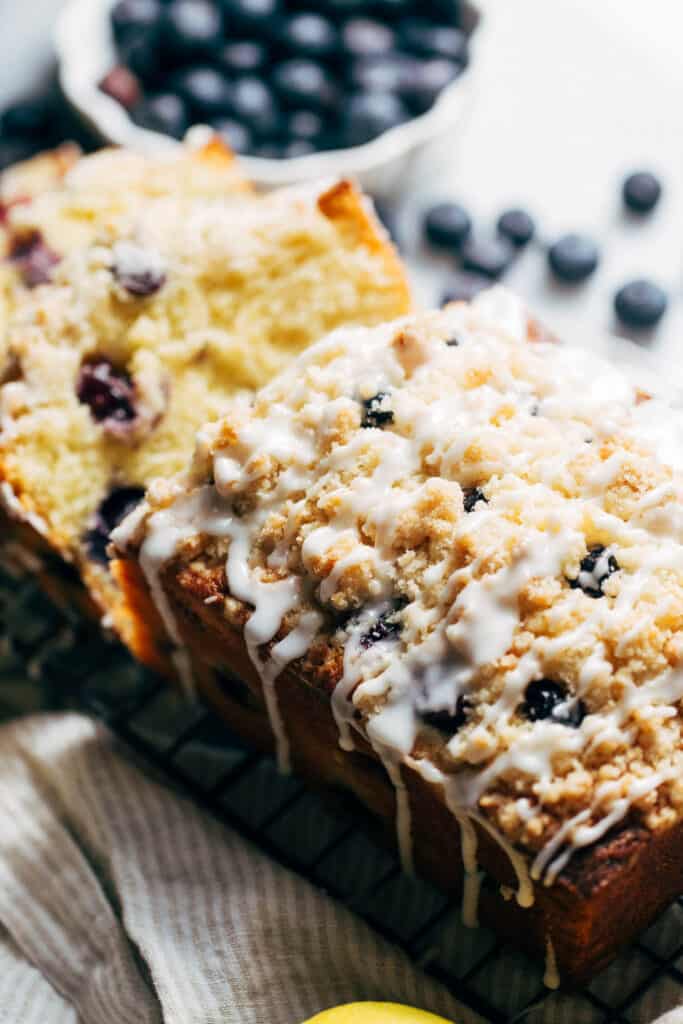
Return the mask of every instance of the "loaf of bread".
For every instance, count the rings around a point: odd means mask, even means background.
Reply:
[[[220,416],[233,396],[259,387],[307,345],[338,324],[374,324],[408,311],[411,302],[404,271],[367,201],[346,181],[256,196],[250,193],[230,154],[218,143],[151,160],[125,151],[105,151],[77,162],[55,187],[9,208],[6,270],[15,279],[6,322],[3,384],[0,388],[0,492],[14,541],[43,560],[45,585],[53,591],[84,578],[87,590],[68,595],[117,623],[118,595],[109,573],[106,553],[109,531],[142,496],[150,479],[174,474],[188,462],[198,427]]]
[[[348,787],[384,822],[394,824],[403,862],[452,890],[464,886],[464,916],[481,919],[529,948],[545,951],[565,982],[585,981],[682,889],[683,551],[681,421],[662,404],[644,398],[608,364],[545,339],[514,298],[496,289],[477,300],[370,329],[338,329],[298,358],[248,404],[236,402],[226,417],[202,430],[193,463],[182,475],[153,484],[145,501],[113,534],[120,555],[114,566],[134,621],[131,643],[141,660],[198,688],[240,732],[313,780]]]

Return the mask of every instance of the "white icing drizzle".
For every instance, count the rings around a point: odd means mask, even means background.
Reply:
[[[546,988],[553,990],[559,989],[561,981],[560,975],[558,969],[556,956],[551,937],[546,935],[545,950],[545,968],[543,982]]]
[[[517,881],[516,901],[521,908],[530,908],[534,902],[534,892],[526,857],[523,853],[515,849],[511,843],[503,836],[499,830],[480,814],[470,811],[470,817],[480,825],[484,830],[488,832],[506,854],[515,873]]]
[[[484,878],[484,873],[477,871],[466,871],[463,882],[463,892],[461,916],[463,924],[467,927],[474,928],[478,927],[478,908],[481,885]]]
[[[212,487],[201,488],[150,517],[140,559],[171,638],[179,639],[158,571],[185,540],[200,534],[229,539],[227,574],[230,594],[254,608],[245,629],[245,643],[260,675],[282,766],[288,765],[288,741],[278,708],[275,682],[285,665],[304,654],[323,623],[315,603],[337,610],[349,578],[364,591],[362,609],[344,626],[343,672],[331,699],[342,749],[353,749],[353,729],[367,737],[396,788],[398,843],[405,866],[412,863],[410,808],[400,765],[407,764],[443,788],[448,805],[459,824],[465,874],[464,919],[475,921],[479,881],[476,826],[487,831],[505,852],[517,877],[517,902],[525,908],[533,903],[533,878],[553,882],[575,849],[594,842],[625,817],[633,805],[676,776],[673,761],[625,786],[599,782],[589,804],[558,828],[531,865],[482,811],[481,799],[506,778],[530,779],[526,795],[509,799],[522,826],[542,812],[557,780],[557,763],[571,763],[610,744],[627,751],[634,743],[639,721],[664,722],[677,715],[683,692],[683,672],[674,666],[642,679],[619,679],[619,696],[570,726],[558,719],[526,720],[519,716],[529,682],[541,679],[569,654],[581,664],[563,710],[569,713],[614,675],[613,658],[623,658],[647,636],[655,618],[677,614],[672,596],[661,597],[653,611],[652,583],[671,573],[683,579],[683,480],[676,476],[630,497],[630,511],[624,516],[604,501],[639,457],[683,470],[679,450],[634,400],[634,389],[617,372],[591,355],[539,342],[526,345],[526,316],[518,303],[498,289],[469,308],[455,306],[429,319],[428,340],[407,321],[368,331],[337,332],[307,352],[257,399],[257,411],[231,422],[232,440],[215,444]],[[458,511],[449,525],[451,544],[476,547],[452,569],[442,553],[415,578],[406,608],[395,607],[399,531],[414,528],[427,505],[440,503]],[[426,754],[410,756],[429,716],[457,716],[462,700],[488,685],[493,673],[497,686],[465,728],[455,728],[444,748],[454,770],[439,770]],[[561,599],[538,603],[545,625],[520,643],[529,590],[536,581],[560,585]],[[328,438],[375,396],[373,412],[391,418],[392,429],[354,430],[337,443]],[[462,489],[486,482],[491,492],[464,514]],[[589,542],[605,537],[604,549],[590,569],[577,569]],[[260,549],[260,534],[272,517],[278,525],[267,548]],[[232,514],[232,500],[246,494],[248,511],[239,518]],[[392,614],[401,615],[402,634],[385,627]],[[293,619],[291,630],[264,656],[262,652]],[[419,537],[402,548],[407,559],[425,540]],[[670,649],[683,649],[683,635],[674,634]],[[592,600],[581,591],[602,591],[605,600]],[[566,587],[569,566],[579,587]],[[610,555],[618,561],[616,576],[610,576]],[[209,430],[201,443],[208,452],[213,434]],[[421,587],[433,596],[432,603],[422,600]]]
[[[412,874],[414,868],[411,823],[410,797],[401,773],[401,766],[394,752],[375,746],[374,748],[381,760],[394,788],[396,800],[396,824],[398,848],[402,867],[405,873]]]
[[[166,564],[175,556],[182,543],[195,535],[195,522],[203,520],[203,508],[212,495],[212,489],[204,488],[192,495],[182,499],[174,505],[156,512],[149,520],[148,528],[139,553],[140,565],[150,588],[150,592],[173,647],[171,658],[187,696],[192,698],[195,693],[194,676],[189,656],[183,641],[174,615],[160,579],[161,572]],[[121,547],[125,547],[129,541],[131,531],[138,523],[140,513],[136,508],[112,534],[112,542]]]

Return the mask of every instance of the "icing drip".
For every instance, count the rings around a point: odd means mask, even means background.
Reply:
[[[414,866],[413,859],[410,800],[409,793],[402,778],[401,767],[394,754],[383,749],[376,745],[374,748],[381,760],[394,787],[396,799],[396,825],[398,846],[402,868],[407,874],[412,874]]]
[[[559,988],[561,981],[558,969],[554,947],[550,936],[547,936],[545,946],[545,967],[543,983],[547,989],[555,990]]]
[[[171,657],[187,696],[194,697],[195,687],[191,664],[174,615],[160,579],[163,568],[176,554],[182,543],[194,535],[196,521],[203,521],[205,505],[212,500],[212,489],[207,487],[169,507],[156,512],[148,521],[146,534],[139,553],[140,565],[149,586],[151,595],[173,647]],[[135,509],[112,534],[113,543],[124,546],[127,542],[132,525],[136,522],[139,511]]]
[[[474,928],[478,927],[478,906],[481,887],[484,876],[483,872],[473,871],[466,871],[463,884],[463,889],[462,910],[461,915],[463,924],[467,927]]]
[[[534,902],[534,894],[533,885],[525,855],[515,849],[509,841],[489,821],[479,814],[471,811],[469,816],[488,832],[506,854],[517,878],[517,884],[516,899],[519,906],[525,908],[531,907]]]

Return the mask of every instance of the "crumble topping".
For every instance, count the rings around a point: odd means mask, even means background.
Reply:
[[[189,478],[152,492],[140,558],[149,578],[169,558],[227,557],[226,615],[234,598],[254,607],[244,632],[251,651],[285,630],[261,668],[266,691],[287,660],[301,656],[321,630],[343,653],[343,672],[332,699],[344,746],[360,727],[390,769],[402,760],[443,781],[453,813],[484,817],[505,839],[536,854],[533,873],[557,874],[573,848],[593,842],[629,812],[654,829],[672,824],[683,814],[682,747],[683,647],[683,462],[680,418],[662,403],[643,399],[612,367],[580,351],[529,337],[527,317],[513,299],[497,289],[473,302],[375,328],[338,330],[301,356],[258,395],[203,432]]]

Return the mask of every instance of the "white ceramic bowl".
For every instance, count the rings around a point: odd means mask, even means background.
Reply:
[[[334,175],[353,176],[367,189],[377,194],[388,194],[397,189],[412,157],[428,143],[452,132],[461,116],[476,72],[477,50],[482,29],[479,9],[467,0],[463,5],[469,28],[473,29],[470,64],[454,82],[445,88],[431,109],[425,113],[361,146],[281,160],[246,157],[240,158],[246,172],[257,186],[268,188]],[[67,0],[57,24],[56,43],[61,87],[70,103],[104,141],[149,152],[175,147],[178,143],[161,134],[138,127],[118,103],[100,91],[98,84],[116,61],[109,16],[115,0]]]

